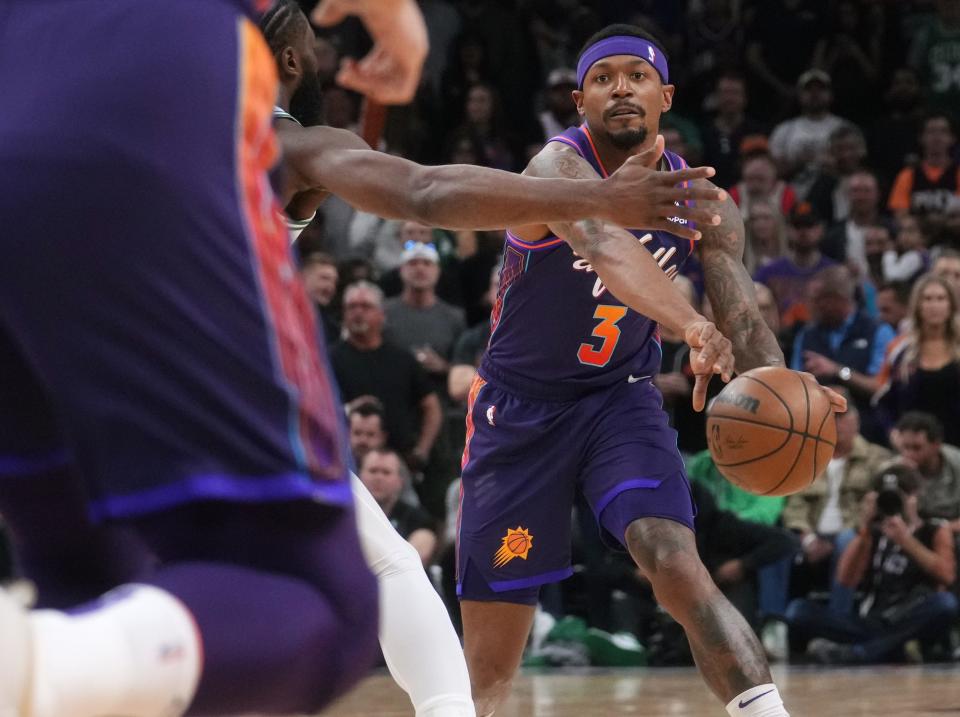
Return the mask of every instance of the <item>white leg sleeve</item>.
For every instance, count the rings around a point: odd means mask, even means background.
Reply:
[[[475,717],[469,679],[461,646],[443,604],[426,575],[417,552],[398,534],[376,502],[356,476],[352,476],[361,546],[369,566],[376,576],[380,590],[380,642],[389,670],[396,681],[410,696],[418,717]]]

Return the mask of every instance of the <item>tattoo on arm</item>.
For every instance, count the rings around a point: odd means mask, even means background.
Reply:
[[[598,175],[591,165],[583,158],[571,149],[564,147],[553,151],[545,150],[536,155],[529,163],[523,174],[534,177],[597,180]],[[548,226],[553,234],[567,241],[574,250],[581,256],[603,243],[609,233],[627,231],[607,221],[596,218],[565,222],[551,222]]]
[[[741,373],[759,366],[785,366],[783,354],[775,336],[763,319],[758,307],[752,280],[742,262],[745,239],[744,226],[738,207],[728,196],[720,210],[722,222],[716,226],[701,226],[702,237],[699,243],[700,257],[703,266],[705,287],[713,309],[717,326],[732,341],[737,371]]]

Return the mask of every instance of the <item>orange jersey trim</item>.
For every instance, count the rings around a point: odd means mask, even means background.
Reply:
[[[247,19],[242,19],[238,29],[240,67],[236,146],[239,194],[272,345],[271,350],[290,402],[289,429],[291,445],[302,467],[315,476],[327,479],[341,479],[345,470],[339,442],[338,412],[342,410],[333,401],[334,394],[320,351],[314,310],[294,266],[282,212],[269,182],[268,172],[278,159],[279,147],[272,126],[272,115],[278,84],[275,61],[258,28]]]
[[[587,139],[593,153],[601,170],[604,179],[608,178],[609,174],[605,167],[597,150],[593,139],[588,127],[585,124],[577,128],[584,134]]]
[[[474,379],[468,394],[468,398],[466,420],[466,429],[465,444],[461,464],[461,471],[465,468],[470,458],[470,446],[471,440],[475,432],[475,425],[473,417],[473,412],[478,394],[482,388],[486,385],[486,381],[478,374]]]

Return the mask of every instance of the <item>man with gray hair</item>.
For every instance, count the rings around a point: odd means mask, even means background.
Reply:
[[[870,423],[869,399],[877,389],[876,375],[881,367],[887,346],[895,335],[893,328],[885,323],[880,323],[858,309],[855,297],[856,286],[848,269],[840,264],[823,269],[812,277],[807,287],[808,304],[811,314],[811,321],[799,331],[794,344],[790,368],[812,373],[820,382],[847,385],[864,419],[864,434],[873,440],[875,428]]]
[[[843,195],[846,214],[839,223],[834,225],[825,235],[821,248],[825,255],[837,261],[852,263],[860,272],[860,279],[869,276],[865,236],[870,227],[881,224],[893,230],[893,222],[881,212],[880,203],[881,197],[878,183],[874,174],[862,168],[850,174],[843,183]]]
[[[382,291],[373,283],[362,281],[351,285],[345,290],[343,323],[346,337],[331,350],[331,362],[341,390],[342,399],[348,402],[360,396],[375,396],[384,406],[389,445],[404,455],[413,457],[416,465],[425,464],[441,427],[441,409],[439,399],[423,369],[409,351],[384,340],[383,329],[385,318]]]

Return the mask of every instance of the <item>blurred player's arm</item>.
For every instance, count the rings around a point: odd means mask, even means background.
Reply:
[[[412,100],[418,87],[421,71],[428,52],[428,36],[423,17],[415,0],[323,0],[312,14],[311,19],[317,24],[327,26],[339,24],[349,15],[358,15],[375,43],[367,57],[359,61],[345,57],[336,78],[339,85],[365,95],[382,104],[405,104]]]
[[[676,185],[692,178],[709,176],[708,167],[656,173],[631,160],[607,180],[601,180],[584,161],[589,172],[566,176],[558,173],[527,176],[471,165],[425,166],[371,149],[353,133],[333,127],[278,127],[292,184],[287,191],[298,192],[323,188],[363,211],[389,219],[406,219],[448,229],[495,229],[554,221],[567,222],[594,216],[617,224],[667,230],[687,238],[698,239],[699,232],[667,219],[676,216],[699,222],[709,222],[713,214],[710,210],[675,207],[674,202],[690,199],[709,200],[724,195],[719,189],[687,189]]]
[[[743,221],[738,208],[729,196],[720,206],[721,221],[719,225],[702,226],[702,239],[698,245],[704,276],[704,284],[719,328],[732,341],[737,371],[741,373],[760,366],[785,366],[783,353],[774,334],[763,319],[757,303],[753,282],[743,263],[745,237]],[[704,184],[710,184],[705,180],[700,180]]]

